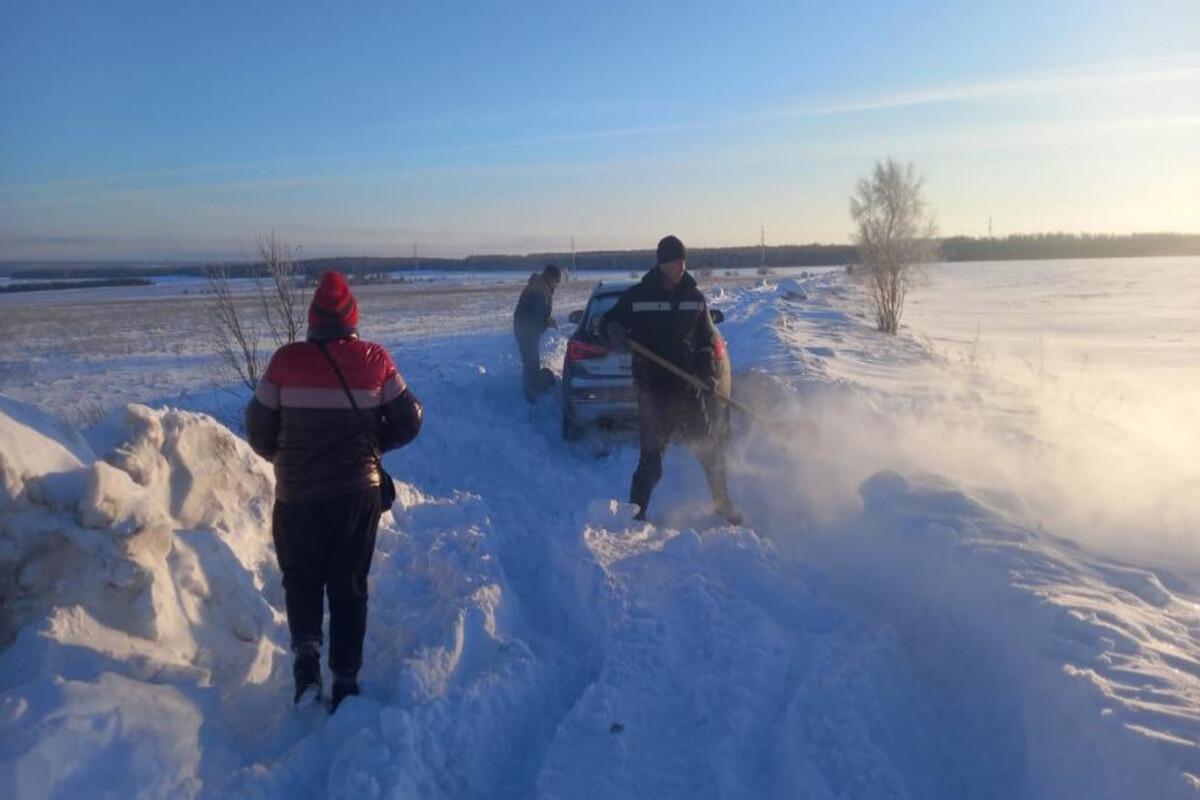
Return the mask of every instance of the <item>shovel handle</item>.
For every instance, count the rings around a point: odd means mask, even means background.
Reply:
[[[692,374],[686,371],[631,339],[628,342],[630,349],[680,378],[699,391],[711,394],[732,407],[736,408],[761,423],[767,424],[767,420],[757,413],[734,400],[720,391],[709,386]]]
[[[631,339],[626,339],[630,349],[683,380],[698,390],[710,394],[754,420],[768,430],[778,430],[783,426],[738,402],[727,395],[709,386],[692,374],[672,363],[656,353]],[[815,443],[818,439],[816,426],[808,422],[790,422],[797,434],[805,438],[811,443]]]

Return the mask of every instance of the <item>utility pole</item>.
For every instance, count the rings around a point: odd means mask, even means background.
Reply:
[[[574,275],[576,267],[575,250],[575,237],[573,233],[571,236],[571,265],[570,270],[572,275]]]
[[[412,254],[413,270],[415,273],[418,269],[418,245],[414,241],[412,248]]]
[[[765,268],[765,226],[760,226],[760,270]]]

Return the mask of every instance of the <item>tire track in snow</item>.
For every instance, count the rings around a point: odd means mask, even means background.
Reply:
[[[588,469],[593,459],[580,449],[566,447],[559,438],[556,411],[543,406],[533,420],[519,391],[518,370],[508,335],[484,334],[465,341],[452,342],[450,352],[421,350],[404,354],[401,368],[427,404],[426,431],[414,446],[388,464],[396,477],[435,494],[466,490],[477,497],[479,519],[491,541],[503,578],[504,603],[509,609],[501,635],[530,651],[529,702],[504,721],[510,740],[523,743],[519,748],[504,742],[486,743],[508,751],[508,757],[492,764],[491,786],[505,796],[528,796],[545,750],[562,718],[594,676],[602,657],[596,595],[604,591],[602,574],[589,559],[573,523],[575,499],[590,492],[613,492],[611,480]]]

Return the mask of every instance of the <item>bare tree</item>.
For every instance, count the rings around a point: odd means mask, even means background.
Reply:
[[[211,340],[221,360],[223,369],[235,376],[252,391],[256,388],[262,373],[262,356],[259,348],[260,328],[246,311],[238,306],[228,267],[220,265],[211,267],[206,270],[210,293],[209,312],[206,316]]]
[[[305,331],[305,292],[291,247],[275,233],[255,238],[260,260],[251,267],[249,274],[256,294],[239,299],[228,266],[215,266],[206,271],[210,295],[208,320],[210,337],[219,356],[224,370],[254,391],[265,367],[262,340],[267,336],[276,348],[300,339]]]
[[[257,236],[256,241],[260,259],[255,276],[255,282],[260,306],[267,329],[276,347],[298,340],[305,328],[304,291],[295,265],[301,248],[297,248],[297,259],[293,258],[292,249],[273,232],[265,236]]]
[[[912,164],[902,166],[890,157],[877,163],[871,176],[860,180],[850,200],[850,212],[856,228],[853,237],[865,270],[872,308],[880,331],[893,334],[897,332],[907,293],[912,284],[914,267],[934,261],[937,256],[936,227],[922,193],[923,180]]]

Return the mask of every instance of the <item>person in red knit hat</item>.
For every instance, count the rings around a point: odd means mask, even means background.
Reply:
[[[334,270],[323,273],[309,309],[307,340],[282,346],[273,356],[245,412],[247,439],[256,453],[273,462],[276,481],[272,534],[281,571],[294,661],[295,703],[307,696],[324,697],[320,659],[325,596],[330,606],[329,664],[333,677],[331,707],[334,711],[345,697],[357,694],[367,613],[367,582],[379,518],[394,497],[394,486],[381,465],[382,453],[413,441],[421,428],[423,408],[382,346],[359,339],[357,302],[344,277]]]
[[[335,271],[325,271],[315,291],[308,313],[309,329],[308,336],[309,340],[326,340],[357,335],[358,313],[357,303],[344,276]]]

